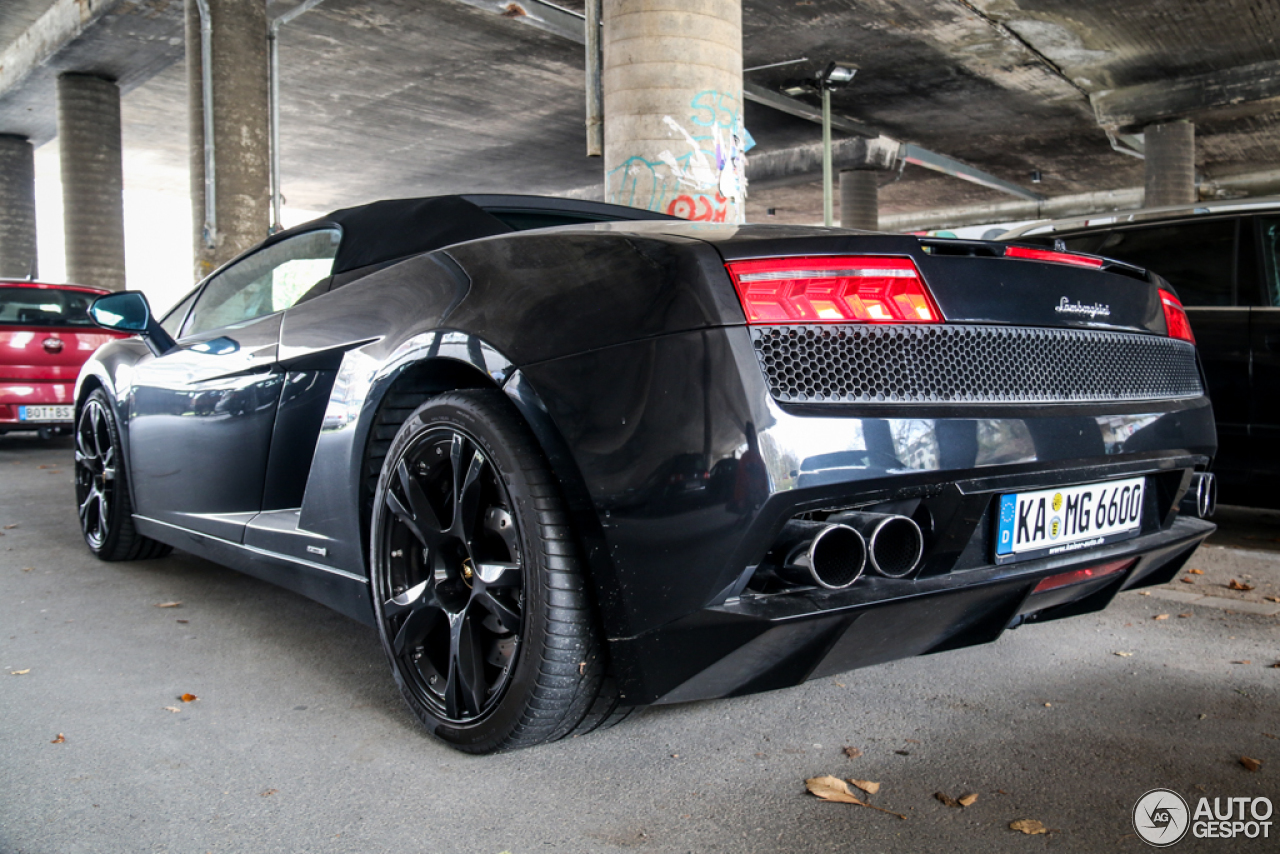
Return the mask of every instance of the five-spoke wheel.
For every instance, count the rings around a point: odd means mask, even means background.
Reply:
[[[93,550],[100,551],[107,541],[111,528],[111,511],[116,490],[116,445],[109,421],[110,413],[105,402],[99,396],[91,396],[83,408],[75,432],[75,478],[79,518],[86,541]]]
[[[125,467],[120,448],[120,433],[108,395],[100,388],[92,391],[80,406],[74,430],[75,450],[75,482],[79,521],[87,545],[97,557],[108,561],[145,559],[163,556],[171,551],[169,546],[139,534],[135,529]]]
[[[478,719],[497,703],[507,683],[519,645],[523,603],[520,541],[510,514],[511,500],[491,461],[472,437],[453,427],[442,426],[426,431],[396,463],[394,475],[382,496],[390,515],[382,531],[391,596],[384,604],[384,616],[398,663],[436,714],[449,722],[462,723]]]
[[[590,599],[576,556],[576,547],[557,484],[530,433],[501,391],[471,391],[446,394],[428,400],[404,422],[387,453],[374,499],[371,539],[374,608],[382,641],[397,681],[411,708],[434,734],[461,750],[480,753],[531,745],[561,737],[592,717],[604,675],[604,662]]]

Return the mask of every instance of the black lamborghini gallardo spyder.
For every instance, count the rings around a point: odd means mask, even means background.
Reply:
[[[271,581],[375,626],[411,710],[445,743],[475,753],[532,745],[616,722],[638,706],[760,692],[879,662],[988,642],[1010,627],[1102,609],[1121,590],[1166,582],[1212,530],[1214,425],[1191,332],[1176,294],[1162,279],[1128,263],[1043,248],[803,227],[697,224],[621,207],[534,197],[469,195],[380,202],[342,211],[275,235],[211,275],[162,319],[153,317],[141,293],[103,296],[91,311],[101,326],[137,334],[102,347],[81,372],[75,396],[78,513],[89,549],[106,561],[158,557],[174,546]]]

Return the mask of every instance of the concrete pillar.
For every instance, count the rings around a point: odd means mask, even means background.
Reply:
[[[32,144],[23,136],[0,135],[0,278],[35,278],[38,273],[35,207],[34,157]]]
[[[840,226],[844,228],[879,231],[878,196],[879,178],[882,172],[878,170],[859,169],[840,172],[839,190],[840,198]]]
[[[604,167],[606,200],[697,220],[741,223],[745,210],[745,159],[742,153],[742,0],[603,0]]]
[[[67,277],[69,282],[118,290],[125,289],[125,254],[123,212],[122,150],[119,89],[114,81],[88,74],[64,73],[57,80],[57,116],[63,202],[64,235]]]
[[[194,230],[195,273],[197,280],[267,236],[270,220],[269,93],[266,3],[261,0],[206,0],[212,27],[211,39],[213,124],[216,230],[206,235],[204,105],[202,75],[201,22],[197,0],[186,0],[186,56],[188,87],[191,193]]]
[[[1145,174],[1144,208],[1195,203],[1198,199],[1195,178],[1195,128],[1193,123],[1184,120],[1146,126],[1144,130]]]

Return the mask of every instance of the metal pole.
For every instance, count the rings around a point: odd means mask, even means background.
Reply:
[[[601,30],[600,21],[602,10],[602,0],[587,0],[585,7],[585,56],[587,156],[603,156],[604,141],[603,126],[603,93],[601,81],[602,56],[601,47]]]
[[[197,0],[201,24],[201,71],[204,148],[205,218],[203,233],[206,246],[211,249],[216,248],[217,232],[214,122],[213,101],[212,41],[212,23],[207,0]]]
[[[279,136],[280,116],[278,48],[278,37],[280,22],[276,20],[271,22],[268,33],[269,65],[269,109],[271,220],[268,234],[274,234],[282,229],[281,216],[282,198],[280,164],[280,140]]]
[[[273,234],[282,230],[281,213],[283,202],[280,151],[280,97],[278,40],[281,27],[325,1],[323,0],[307,0],[275,18],[270,22],[268,34],[269,62],[269,111],[271,222],[269,233]]]
[[[830,90],[824,86],[821,91],[822,101],[822,131],[823,153],[823,199],[824,225],[830,227],[834,225],[833,210],[833,177],[831,123]]]

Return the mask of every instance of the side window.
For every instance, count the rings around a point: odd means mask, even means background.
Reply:
[[[1068,249],[1102,255],[1138,265],[1156,272],[1174,285],[1183,304],[1189,306],[1230,306],[1235,304],[1233,262],[1235,255],[1236,219],[1181,223],[1176,225],[1118,230],[1106,233],[1065,238]]]
[[[219,274],[205,285],[187,321],[182,335],[191,335],[243,322],[288,308],[330,274],[341,238],[341,231],[335,228],[310,231],[262,249]]]
[[[1280,307],[1280,217],[1261,217],[1260,223],[1263,263],[1263,286],[1265,290],[1265,304],[1274,307]]]
[[[166,314],[160,324],[172,337],[177,338],[183,323],[196,297],[199,293],[199,289],[197,288]]]

